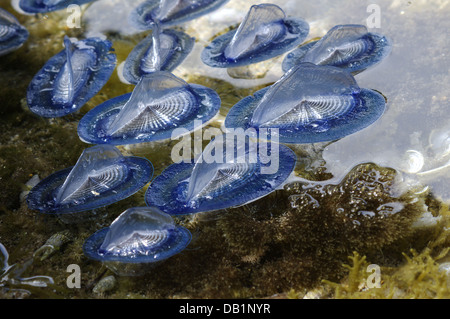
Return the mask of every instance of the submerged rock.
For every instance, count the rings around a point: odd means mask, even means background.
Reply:
[[[72,240],[70,232],[71,231],[66,230],[56,233],[47,240],[44,245],[37,249],[33,255],[36,259],[38,256],[41,262],[48,258],[52,255],[57,251],[61,249],[61,247]]]
[[[117,282],[116,278],[112,275],[111,275],[101,279],[94,287],[92,291],[95,295],[96,294],[100,295],[110,291],[116,286]]]

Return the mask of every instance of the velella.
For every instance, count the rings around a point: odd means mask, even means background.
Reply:
[[[20,9],[27,13],[43,13],[67,9],[68,6],[73,4],[80,5],[88,3],[95,0],[20,0],[19,5]]]
[[[90,38],[73,42],[65,35],[64,40],[65,49],[60,52],[48,60],[44,66],[39,70],[30,83],[27,92],[27,102],[31,111],[39,116],[52,118],[64,116],[78,110],[97,93],[109,79],[116,65],[116,56],[111,50],[112,43],[107,40],[103,40],[99,38]]]
[[[59,214],[85,211],[108,205],[128,197],[135,193],[147,184],[153,176],[153,166],[147,159],[133,156],[123,156],[116,147],[109,145],[97,145],[84,150],[75,165],[52,174],[36,185],[29,193],[27,199],[28,207],[44,213],[52,213]]]
[[[96,232],[86,240],[83,246],[84,253],[88,258],[102,262],[116,274],[126,276],[135,276],[144,274],[148,269],[183,251],[191,241],[191,233],[186,228],[176,225],[171,216],[154,207],[134,207],[126,210],[113,221],[110,226],[102,229]]]
[[[15,17],[7,11],[0,8],[0,56],[4,55],[13,51],[21,47],[28,37],[29,33],[25,27],[23,27]]]
[[[379,93],[369,89],[360,88],[351,73],[338,67],[326,66],[320,66],[309,63],[301,63],[288,71],[274,84],[256,92],[251,96],[246,97],[233,106],[227,115],[224,125],[229,128],[277,129],[280,142],[297,144],[323,142],[336,140],[365,128],[380,118],[385,109],[385,98]]]
[[[237,142],[234,138],[234,134],[226,134],[224,139],[221,134],[207,145],[201,155],[195,161],[175,163],[171,165],[153,180],[146,192],[145,197],[147,206],[154,206],[171,215],[179,215],[213,211],[244,205],[267,195],[274,191],[283,184],[292,172],[296,163],[296,156],[292,150],[286,146],[277,143],[250,139],[242,140],[242,135],[238,134]]]
[[[390,40],[386,37],[379,34],[368,32],[366,26],[362,25],[338,25],[329,30],[327,34],[319,40],[303,45],[286,55],[281,67],[285,72],[295,65],[304,62],[313,63],[319,65],[326,65],[340,67],[356,74],[378,63],[382,60],[390,53],[392,45]]]
[[[132,93],[122,95],[109,100],[99,105],[87,113],[80,121],[78,127],[78,136],[85,142],[95,144],[107,144],[120,145],[154,141],[177,137],[173,130],[179,128],[181,133],[185,133],[184,129],[191,131],[195,129],[194,121],[201,121],[204,125],[218,113],[221,102],[217,93],[212,89],[199,85],[187,83],[169,72],[158,71],[153,73],[142,76]]]
[[[226,68],[243,66],[263,61],[280,55],[294,48],[302,42],[307,36],[309,32],[309,26],[307,22],[300,18],[288,18],[282,9],[276,5],[272,4],[252,5],[243,21],[238,28],[215,38],[201,53],[201,58],[204,63],[212,67]]]
[[[215,10],[229,1],[230,0],[147,0],[139,5],[130,15],[129,19],[131,24],[139,30],[148,30],[153,28],[155,22],[160,23],[163,28],[180,24],[192,20],[209,13]]]
[[[194,45],[194,39],[184,32],[168,29],[161,31],[159,27],[155,27],[150,35],[137,44],[128,56],[124,64],[123,75],[126,80],[135,85],[143,75],[159,71],[172,71],[182,62],[191,51]]]

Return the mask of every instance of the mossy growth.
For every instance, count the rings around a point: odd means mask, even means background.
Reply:
[[[432,256],[430,248],[426,248],[420,253],[412,249],[408,254],[404,253],[405,263],[399,268],[381,267],[379,273],[379,285],[374,285],[368,261],[365,256],[361,256],[356,252],[349,257],[350,263],[342,266],[348,270],[348,276],[340,283],[336,283],[324,281],[325,286],[331,287],[331,292],[330,297],[338,299],[432,299],[446,299],[450,298],[449,277],[445,272],[440,270],[438,260],[449,254],[449,249],[443,250],[439,256]]]
[[[426,195],[419,197],[408,193],[394,198],[390,189],[395,185],[396,173],[393,169],[379,167],[373,164],[365,164],[357,167],[338,185],[317,184],[313,187],[297,184],[293,184],[266,197],[241,207],[195,215],[191,217],[176,218],[179,223],[189,228],[193,234],[192,244],[183,252],[173,257],[141,278],[119,278],[117,290],[110,293],[109,297],[119,297],[126,291],[132,291],[148,298],[234,298],[263,297],[290,291],[306,291],[323,286],[322,280],[338,282],[346,277],[346,269],[342,265],[354,250],[371,257],[373,262],[385,267],[394,267],[405,260],[401,250],[406,246],[401,242],[408,242],[408,246],[415,247],[415,242],[410,240],[417,234],[411,225],[426,208],[424,204]],[[94,267],[96,262],[88,262],[85,266]]]
[[[406,246],[400,243],[411,238],[414,232],[411,225],[424,210],[423,199],[407,194],[397,197],[391,196],[391,189],[394,185],[396,174],[392,169],[379,167],[373,164],[364,164],[353,169],[339,185],[329,185],[316,183],[313,187],[297,183],[288,185],[285,189],[249,205],[231,210],[217,221],[217,226],[223,231],[225,241],[229,246],[232,253],[240,257],[242,263],[253,264],[252,283],[267,295],[288,290],[292,287],[311,288],[315,286],[323,279],[337,279],[345,275],[340,265],[352,251],[356,250],[372,256],[380,263],[394,265],[401,256],[401,250],[397,251],[393,248]],[[386,249],[386,254],[379,253]]]
[[[189,228],[193,234],[193,239],[188,248],[142,277],[118,277],[117,287],[101,297],[92,295],[92,289],[98,281],[112,273],[99,262],[88,260],[83,254],[81,248],[85,239],[100,227],[104,227],[129,205],[139,205],[141,194],[103,209],[106,216],[94,223],[87,223],[63,225],[53,217],[31,217],[34,221],[31,226],[29,214],[24,206],[3,220],[9,225],[5,232],[10,233],[20,224],[24,232],[36,239],[36,244],[30,245],[28,240],[19,240],[23,245],[13,247],[25,247],[26,256],[31,256],[54,232],[69,228],[75,238],[52,257],[32,265],[29,273],[50,275],[63,286],[67,276],[64,268],[71,263],[79,264],[83,272],[82,288],[77,290],[61,289],[56,291],[58,296],[109,298],[237,298],[264,297],[291,291],[288,297],[304,294],[312,289],[326,289],[331,297],[354,297],[342,288],[337,294],[331,282],[341,282],[344,287],[346,278],[359,282],[360,276],[367,278],[365,259],[359,262],[358,271],[347,277],[348,268],[342,267],[354,250],[382,267],[383,280],[390,270],[405,262],[405,257],[402,253],[407,245],[420,250],[423,240],[413,239],[417,234],[411,226],[420,214],[424,212],[427,195],[416,196],[405,194],[394,198],[390,192],[395,183],[396,171],[371,164],[365,164],[354,168],[339,185],[316,184],[315,188],[310,185],[292,184],[257,201],[241,207],[177,218],[177,222]],[[434,247],[448,247],[448,238],[441,237]],[[389,211],[388,206],[396,208],[392,203],[401,203],[401,209]],[[374,216],[357,212],[374,212]],[[435,236],[433,232],[427,232],[425,236]],[[14,216],[19,218],[16,223],[11,220]],[[49,274],[49,263],[52,270]]]
[[[341,268],[346,270],[347,274],[339,283],[323,280],[323,284],[320,288],[319,298],[354,299],[445,299],[450,298],[450,275],[441,269],[441,265],[450,259],[450,238],[449,234],[450,218],[450,212],[447,205],[438,203],[439,209],[438,215],[439,219],[438,225],[429,232],[426,246],[421,249],[409,249],[402,253],[401,263],[395,267],[379,265],[369,261],[365,255],[361,255],[355,251],[348,258],[349,263],[342,264]],[[289,298],[305,298],[305,293],[301,290],[291,290],[287,296]],[[372,276],[373,272],[369,265],[379,267],[378,279]],[[433,206],[439,202],[434,202],[428,206]]]

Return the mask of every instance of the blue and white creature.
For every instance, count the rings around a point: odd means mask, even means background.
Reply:
[[[191,51],[194,45],[195,39],[183,32],[169,29],[161,30],[156,22],[156,27],[152,29],[152,33],[135,46],[128,56],[124,64],[123,75],[126,80],[133,84],[137,84],[143,75],[152,73],[158,71],[172,71],[184,60]]]
[[[143,30],[147,30],[151,29],[155,26],[155,22],[160,23],[162,28],[177,25],[194,19],[209,13],[215,10],[229,1],[230,0],[147,0],[140,4],[130,15],[130,23],[138,29]]]
[[[219,210],[246,204],[269,194],[281,186],[293,171],[296,163],[296,156],[291,149],[283,145],[272,142],[256,141],[239,134],[237,143],[234,139],[234,134],[224,136],[218,136],[206,146],[201,155],[193,162],[172,164],[153,180],[146,192],[145,199],[148,206],[154,206],[171,215],[180,215]]]
[[[0,8],[0,56],[5,55],[20,48],[27,39],[28,39],[29,33],[26,28],[22,26],[19,22],[13,15],[6,11]]]
[[[303,42],[309,32],[309,26],[307,22],[300,18],[288,18],[282,9],[276,5],[272,4],[252,5],[243,21],[238,28],[216,38],[202,51],[201,56],[202,61],[209,66],[223,68],[244,66],[273,58],[293,49],[298,45]]]
[[[0,292],[2,292],[2,298],[4,298],[6,292],[8,292],[20,296],[28,296],[32,293],[23,287],[40,287],[42,288],[54,285],[54,281],[52,277],[46,276],[42,276],[22,277],[22,276],[32,264],[35,259],[31,258],[22,263],[18,263],[10,265],[9,262],[9,255],[4,245],[0,242]]]
[[[109,227],[104,228],[96,232],[86,240],[83,246],[84,253],[88,258],[100,261],[117,274],[125,276],[135,276],[142,275],[149,269],[184,250],[191,241],[191,233],[186,228],[176,225],[171,216],[153,207],[133,207],[125,211],[114,220]]]
[[[224,125],[228,128],[241,128],[245,130],[251,128],[256,130],[265,129],[277,129],[279,133],[279,141],[283,143],[292,143],[297,144],[323,142],[336,140],[363,129],[376,121],[383,113],[385,109],[385,99],[381,94],[369,89],[360,88],[351,74],[340,68],[329,66],[320,66],[309,63],[302,63],[286,72],[275,84],[258,91],[238,102],[228,113]]]
[[[192,132],[195,127],[195,121],[201,121],[204,125],[218,113],[221,103],[219,96],[214,90],[200,85],[190,84],[168,72],[158,71],[153,73],[142,76],[132,93],[122,95],[109,100],[99,105],[87,113],[80,121],[78,127],[78,134],[80,139],[88,143],[99,144],[110,144],[119,145],[146,142],[174,138],[178,136],[174,130],[179,129],[180,135],[185,134],[185,129]]]
[[[67,168],[52,174],[36,185],[29,193],[27,199],[28,207],[44,213],[52,213],[56,214],[82,212],[111,204],[130,196],[145,186],[151,179],[153,175],[153,166],[147,159],[133,156],[123,156],[116,147],[109,145],[97,145],[84,150],[75,166]]]
[[[282,64],[283,71],[286,72],[295,65],[306,62],[322,65],[336,66],[347,70],[355,75],[380,62],[390,53],[392,46],[391,41],[385,36],[369,32],[364,25],[337,25],[327,32],[328,33],[318,41],[314,41],[302,46],[287,54]]]
[[[27,102],[31,111],[39,116],[52,118],[64,116],[78,110],[97,93],[109,79],[116,65],[116,56],[111,50],[112,43],[107,40],[103,40],[99,38],[90,38],[73,42],[65,35],[64,42],[65,49],[60,52],[48,60],[41,70],[36,74],[29,85],[27,92]]]
[[[44,13],[56,11],[61,10],[66,10],[68,6],[73,4],[80,5],[88,3],[95,0],[20,0],[19,5],[20,9],[27,13]]]

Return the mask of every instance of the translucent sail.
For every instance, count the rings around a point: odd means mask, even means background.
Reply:
[[[216,161],[209,163],[200,158],[196,162],[189,181],[186,198],[189,204],[194,205],[197,199],[203,197],[212,197],[216,194],[226,192],[238,183],[243,183],[252,176],[258,165],[250,160],[248,144],[237,145],[233,150],[234,154],[227,154],[223,152],[222,160]],[[217,151],[225,148],[222,139],[217,139],[212,141],[205,147],[204,154],[211,154],[213,149]]]
[[[86,47],[82,49],[77,49],[67,36],[64,39],[65,49],[67,58],[65,63],[64,63],[55,79],[53,87],[54,89],[52,98],[53,102],[61,104],[68,104],[72,103],[76,94],[86,83],[89,78],[90,72],[95,66],[97,58],[95,51]]]
[[[150,253],[154,253],[154,249],[166,241],[170,237],[170,232],[174,230],[175,224],[170,215],[166,214],[155,208],[145,207],[137,207],[128,209],[117,218],[111,224],[103,242],[99,249],[99,253],[117,256],[131,257],[138,255],[146,255]]]
[[[128,172],[126,167],[118,162],[123,156],[118,149],[113,146],[107,145],[101,145],[87,148],[82,154],[59,190],[55,201],[60,204],[66,203],[71,201],[75,201],[79,198],[85,198],[87,195],[92,196],[100,196],[102,192],[115,187],[126,179]]]
[[[301,62],[310,62],[316,64],[339,65],[345,63],[354,58],[357,57],[366,52],[373,46],[372,42],[363,36],[368,34],[367,28],[362,25],[344,25],[334,27],[307,52]]]
[[[15,27],[11,25],[2,24],[1,26],[0,24],[0,42],[6,41],[10,39],[15,36],[16,36],[17,31]]]
[[[19,48],[28,38],[29,34],[26,28],[22,26],[14,16],[8,12],[0,8],[0,56],[6,54],[15,50]]]
[[[160,71],[143,76],[132,93],[130,98],[112,122],[108,129],[107,134],[113,136],[122,134],[125,132],[134,132],[139,133],[156,131],[160,129],[165,128],[169,125],[175,125],[187,116],[192,113],[197,106],[196,99],[189,89],[187,83],[168,72]]]
[[[305,63],[298,67],[292,69],[288,72],[266,92],[253,114],[251,121],[252,126],[267,127],[294,127],[307,124],[315,121],[319,121],[337,117],[348,112],[355,104],[354,98],[353,94],[359,92],[359,88],[354,78],[348,73],[344,71],[333,67],[317,66],[309,63]]]
[[[19,26],[19,22],[11,15],[7,12],[0,9],[0,42],[3,42],[8,40],[16,36],[18,31],[21,27]]]
[[[157,10],[156,18],[160,20],[169,18],[172,15],[176,12],[182,9],[188,5],[190,1],[182,0],[160,0],[160,2],[159,6]]]
[[[162,65],[170,56],[175,46],[175,40],[172,36],[162,33],[159,26],[153,28],[152,35],[152,44],[142,58],[140,66],[141,70],[145,73],[149,73],[161,70]]]
[[[8,12],[0,8],[0,24],[4,25],[7,24],[13,25],[18,24],[19,24],[18,20],[11,14]]]
[[[252,6],[230,42],[224,51],[224,55],[230,59],[236,59],[250,52],[253,52],[263,47],[268,44],[275,42],[286,34],[286,27],[284,26],[283,19],[285,19],[285,14],[282,9],[275,5],[269,4],[261,4]]]

